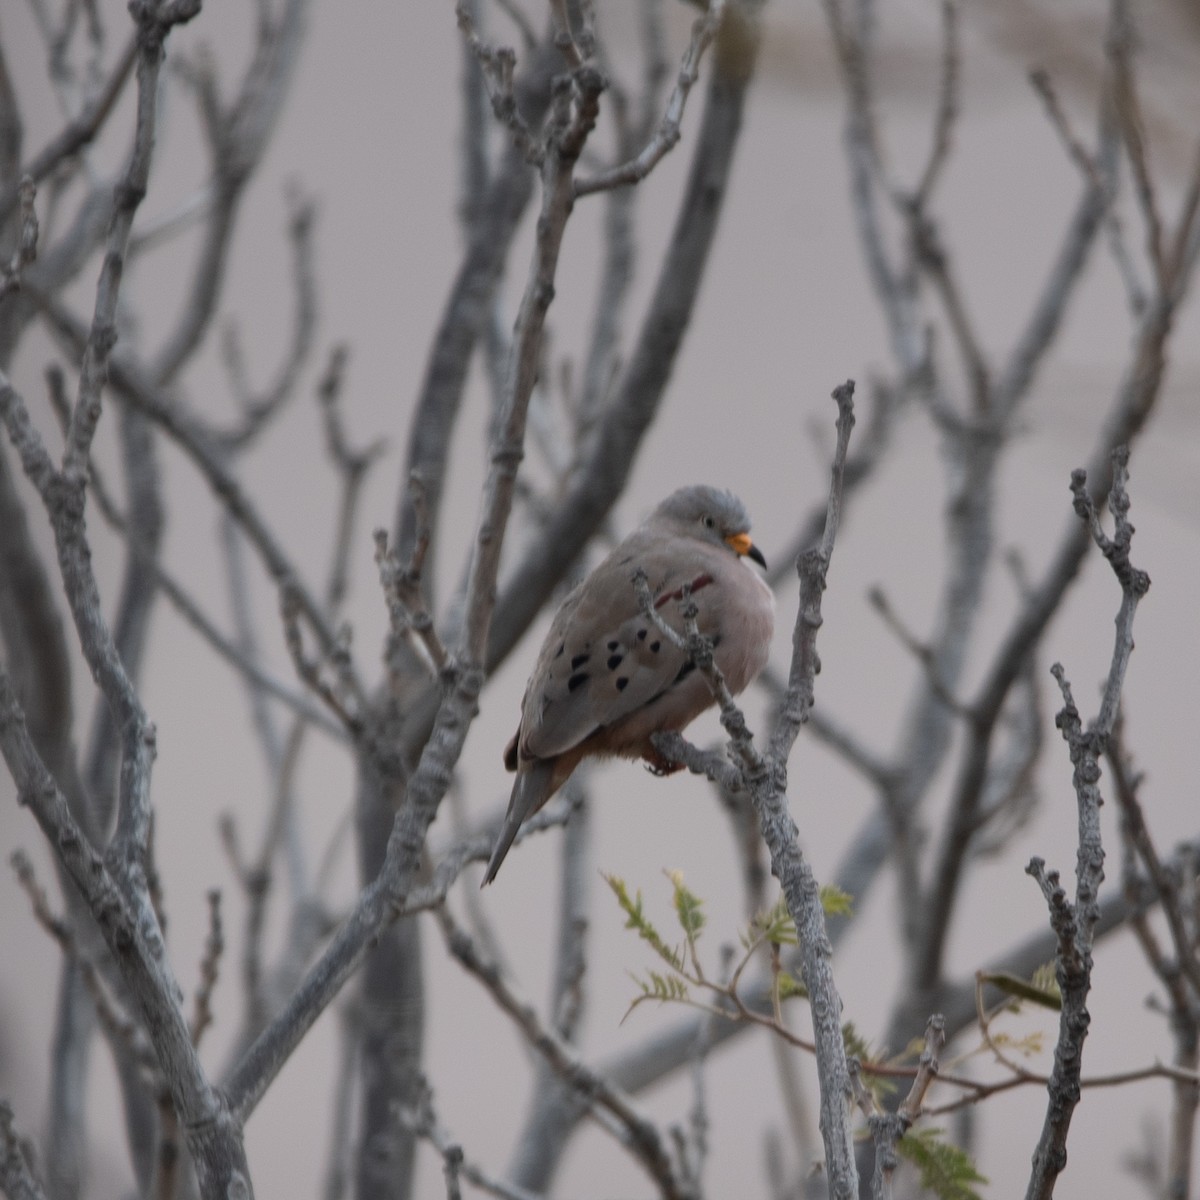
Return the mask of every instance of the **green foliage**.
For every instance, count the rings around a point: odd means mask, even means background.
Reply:
[[[668,945],[643,911],[642,895],[639,888],[635,898],[631,899],[625,882],[617,876],[605,875],[605,879],[614,893],[622,910],[627,915],[626,928],[635,930],[641,939],[649,945],[655,952],[661,958],[676,971],[683,971],[684,965],[681,953]]]
[[[685,936],[687,950],[696,969],[694,981],[688,974],[684,951],[669,944],[644,912],[641,890],[631,899],[624,880],[612,875],[604,876],[627,918],[626,927],[635,930],[641,938],[670,969],[669,974],[651,970],[643,977],[630,974],[642,993],[631,1002],[625,1017],[640,1004],[650,1000],[665,1003],[690,1001],[689,981],[700,982],[702,978],[696,956],[695,944],[705,924],[702,900],[684,886],[682,872],[665,872],[672,885],[675,913]]]
[[[858,1031],[852,1021],[846,1021],[842,1027],[843,1042],[847,1056],[857,1058],[861,1061],[874,1061],[876,1057],[875,1052],[868,1042]]]
[[[830,884],[821,886],[819,895],[822,907],[826,916],[851,916],[853,912],[853,896],[834,885]]]
[[[690,997],[687,983],[681,976],[674,974],[664,974],[651,970],[642,978],[636,975],[630,975],[641,990],[641,994],[633,999],[624,1015],[623,1020],[639,1005],[647,1001],[656,1001],[660,1003],[687,1002]]]
[[[798,941],[796,926],[788,910],[785,898],[781,895],[772,907],[755,917],[746,933],[742,935],[742,942],[748,949],[765,942],[781,945],[796,945]],[[850,895],[834,885],[825,885],[820,890],[820,899],[825,915],[851,915],[853,902]]]
[[[989,1182],[977,1170],[969,1155],[959,1148],[941,1139],[942,1130],[933,1128],[925,1128],[918,1130],[911,1130],[896,1144],[899,1154],[913,1164],[918,1170],[922,1187],[942,1200],[980,1200],[979,1193],[970,1185]]]
[[[706,922],[701,899],[693,893],[684,885],[682,871],[675,870],[666,873],[673,886],[673,901],[678,921],[690,946],[694,946]]]
[[[630,1005],[630,1010],[646,1000],[693,1003],[688,984],[722,995],[723,989],[707,979],[697,954],[697,944],[707,922],[703,900],[685,885],[681,871],[665,871],[671,885],[674,912],[684,938],[683,945],[672,945],[655,926],[645,911],[641,891],[631,896],[625,881],[614,875],[604,876],[626,917],[626,928],[634,930],[669,969],[668,973],[648,972],[645,977],[632,976],[641,993]],[[745,954],[733,973],[736,978],[756,950],[765,945],[777,946],[796,945],[796,928],[782,895],[771,908],[758,915],[740,935]],[[792,997],[808,998],[807,990],[802,982],[781,966],[777,952],[772,955],[773,977],[777,1004]],[[821,890],[821,901],[827,914],[848,914],[851,910],[851,898],[837,887],[826,887]]]
[[[787,909],[785,900],[781,895],[772,907],[756,915],[747,930],[740,935],[742,943],[748,951],[764,942],[782,945],[795,945],[797,941],[796,927]]]
[[[1045,1039],[1041,1031],[1033,1031],[1021,1037],[1017,1037],[1001,1032],[993,1030],[989,1032],[989,1040],[992,1046],[1005,1052],[1018,1053],[1027,1058],[1038,1056],[1045,1051]]]
[[[1062,999],[1052,963],[1037,968],[1029,981],[1005,972],[980,973],[981,982],[990,984],[1019,1001],[1027,1001],[1055,1011],[1061,1011]]]
[[[794,997],[808,999],[808,991],[804,984],[789,972],[781,967],[775,978],[775,983],[778,993],[778,998],[781,1002]]]
[[[847,1020],[842,1027],[843,1042],[847,1056],[858,1060],[860,1064],[877,1062],[883,1057],[882,1053],[877,1047],[873,1047],[859,1032],[853,1022]],[[885,1098],[896,1091],[896,1083],[890,1078],[863,1070],[862,1075],[864,1083],[881,1107]]]

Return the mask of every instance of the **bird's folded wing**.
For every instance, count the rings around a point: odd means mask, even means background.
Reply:
[[[705,589],[712,582],[694,556],[651,555],[629,562],[626,554],[615,554],[599,566],[556,618],[528,688],[522,710],[520,747],[523,758],[545,758],[566,752],[602,728],[611,725],[662,696],[690,673],[691,665],[684,651],[676,647],[639,608],[631,578],[638,564],[646,571],[661,614],[673,627],[683,628],[674,600],[682,583],[701,583],[695,594],[700,631],[712,634],[716,627],[715,589]]]

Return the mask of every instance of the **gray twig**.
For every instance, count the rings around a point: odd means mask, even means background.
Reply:
[[[1129,499],[1126,490],[1128,450],[1122,446],[1113,452],[1113,479],[1109,502],[1116,526],[1113,538],[1106,536],[1086,487],[1086,471],[1073,471],[1071,484],[1077,515],[1086,523],[1095,542],[1110,563],[1123,591],[1115,644],[1099,716],[1085,730],[1062,667],[1056,663],[1052,669],[1065,701],[1056,721],[1069,748],[1078,810],[1078,840],[1075,901],[1068,901],[1056,871],[1047,871],[1042,858],[1032,858],[1027,869],[1039,884],[1050,909],[1050,921],[1057,938],[1056,975],[1062,998],[1059,1032],[1049,1084],[1047,1112],[1033,1161],[1026,1200],[1049,1200],[1066,1160],[1067,1135],[1078,1099],[1083,1047],[1091,1018],[1085,1005],[1090,991],[1094,932],[1099,916],[1099,888],[1104,875],[1104,855],[1100,827],[1100,759],[1114,730],[1126,669],[1133,646],[1132,625],[1137,604],[1149,588],[1149,576],[1132,565],[1129,555],[1133,530],[1128,520]]]
[[[124,46],[104,87],[78,117],[72,121],[38,154],[21,171],[17,184],[0,197],[0,225],[4,224],[19,203],[24,179],[29,177],[36,185],[62,163],[91,143],[113,110],[134,65],[138,61],[139,39],[133,34]]]
[[[574,193],[578,198],[596,192],[638,183],[650,173],[662,158],[674,148],[681,136],[680,128],[688,97],[699,76],[699,68],[705,51],[718,35],[725,12],[726,0],[713,0],[693,23],[691,37],[677,73],[676,83],[658,127],[653,136],[635,156],[591,178],[577,181]]]
[[[432,1092],[427,1082],[422,1080],[419,1096],[415,1103],[397,1108],[395,1117],[404,1127],[430,1143],[442,1157],[447,1200],[460,1200],[461,1194],[459,1183],[460,1177],[485,1192],[504,1200],[540,1200],[541,1195],[508,1181],[496,1178],[468,1159],[460,1143],[452,1137],[439,1120],[433,1107]]]
[[[819,545],[799,557],[800,594],[788,686],[766,754],[761,754],[712,657],[712,645],[696,629],[693,603],[686,592],[680,602],[686,637],[669,626],[655,610],[645,577],[634,579],[642,610],[674,644],[685,647],[716,697],[743,787],[750,795],[773,867],[797,930],[803,980],[810,996],[821,1101],[820,1127],[824,1141],[831,1195],[841,1200],[857,1196],[858,1182],[850,1117],[851,1084],[841,1026],[842,1005],[831,970],[832,953],[817,881],[800,848],[797,829],[787,806],[787,758],[813,703],[817,658],[815,640],[822,621],[821,602],[839,524],[846,457],[853,423],[853,381],[848,381],[832,393],[838,407],[837,434],[824,531]]]
[[[0,1100],[0,1186],[9,1200],[48,1200],[35,1171],[33,1146],[30,1140],[19,1133],[15,1127],[13,1109],[6,1100]]]
[[[485,960],[472,940],[443,907],[436,914],[449,950],[456,960],[478,980],[560,1078],[589,1103],[593,1111],[608,1118],[600,1123],[626,1146],[658,1186],[665,1200],[680,1200],[694,1195],[681,1175],[668,1150],[668,1140],[630,1098],[585,1064],[573,1047],[539,1017],[532,1004],[519,995],[495,965]]]
[[[928,1090],[938,1075],[940,1054],[946,1039],[944,1016],[935,1013],[927,1020],[922,1051],[909,1093],[893,1113],[881,1112],[874,1096],[861,1080],[857,1062],[851,1068],[857,1102],[866,1117],[875,1147],[875,1169],[871,1188],[875,1200],[891,1200],[893,1193],[893,1175],[900,1161],[895,1147],[920,1116]]]

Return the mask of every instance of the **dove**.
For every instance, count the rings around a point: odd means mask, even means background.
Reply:
[[[674,491],[565,598],[554,618],[525,691],[518,729],[505,751],[504,763],[516,776],[508,808],[485,873],[483,886],[495,877],[522,824],[547,803],[585,757],[643,758],[657,774],[679,769],[656,752],[650,737],[657,732],[680,731],[715,702],[708,684],[684,650],[672,643],[642,610],[633,586],[636,571],[644,571],[658,616],[682,634],[684,626],[678,603],[687,585],[697,607],[697,626],[713,643],[715,661],[732,693],[743,691],[766,665],[774,622],[774,593],[745,559],[766,567],[765,559],[749,536],[750,519],[741,501],[729,491],[699,484]]]

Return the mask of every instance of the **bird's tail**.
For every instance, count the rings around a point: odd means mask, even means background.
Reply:
[[[540,809],[554,791],[555,764],[553,760],[539,760],[527,769],[520,770],[515,780],[508,808],[481,885],[485,886],[494,879],[522,824],[527,818]]]

